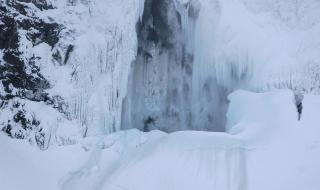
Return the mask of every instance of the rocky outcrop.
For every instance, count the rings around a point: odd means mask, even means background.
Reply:
[[[39,120],[25,109],[25,101],[42,102],[47,105],[56,109],[60,112],[66,114],[66,105],[61,97],[57,96],[52,96],[45,91],[51,88],[50,82],[42,75],[38,62],[43,58],[35,55],[25,48],[28,42],[34,46],[43,43],[47,44],[53,49],[58,42],[60,37],[59,33],[64,26],[54,22],[48,22],[34,13],[54,8],[45,1],[22,0],[20,1],[8,1],[0,7],[0,52],[2,56],[0,59],[0,108],[2,113],[2,117],[7,117],[7,120],[1,120],[0,125],[0,129],[6,133],[11,137],[16,138],[27,138],[31,131],[35,130],[38,145],[43,148],[44,142],[43,138],[39,138],[45,136]]]

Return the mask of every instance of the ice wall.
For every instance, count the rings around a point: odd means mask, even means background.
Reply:
[[[137,48],[137,39],[135,30],[135,26],[140,17],[143,10],[143,1],[139,0],[131,1],[113,1],[109,0],[105,1],[96,0],[94,1],[75,1],[73,5],[65,7],[65,13],[69,15],[70,19],[65,21],[70,30],[69,31],[73,39],[67,39],[70,34],[65,34],[65,39],[71,41],[73,49],[68,60],[68,65],[71,69],[71,87],[64,94],[69,103],[69,110],[72,116],[80,121],[84,136],[91,135],[111,133],[120,129],[122,100],[126,94],[128,78],[131,62],[135,59]]]
[[[192,51],[186,48],[190,46],[187,37],[186,28],[190,29],[192,33],[193,21],[184,7],[179,7],[180,12],[177,12],[177,6],[183,6],[174,1],[168,0],[162,0],[158,1],[152,0],[146,0],[144,12],[141,22],[137,24],[138,46],[138,54],[133,66],[130,77],[130,89],[123,108],[123,128],[138,128],[146,131],[158,128],[168,131],[191,128],[191,115],[190,98],[192,66]],[[185,22],[190,21],[190,23]]]
[[[212,38],[208,38],[208,34],[213,35],[213,31],[218,13],[218,3],[215,1],[205,1],[208,5],[197,0],[187,1],[175,1],[163,0],[159,1],[146,0],[144,12],[141,22],[137,25],[138,45],[138,54],[130,76],[130,88],[123,109],[122,123],[123,128],[138,128],[146,131],[154,129],[159,129],[167,131],[173,131],[187,129],[223,131],[225,123],[225,114],[227,106],[227,89],[218,84],[214,76],[214,71],[211,62],[211,54],[213,43]],[[207,35],[203,35],[202,30],[207,31]],[[209,15],[212,11],[215,15]]]
[[[258,3],[247,0],[240,1],[234,0],[196,0],[156,1],[148,0],[145,4],[144,15],[137,28],[138,42],[138,54],[130,75],[130,88],[124,104],[122,120],[124,128],[138,128],[147,131],[155,128],[170,131],[187,129],[224,131],[226,110],[228,102],[226,97],[231,92],[238,89],[245,89],[260,92],[267,91],[271,89],[292,89],[296,94],[307,93],[319,93],[318,85],[319,57],[315,51],[320,44],[315,35],[319,30],[319,16],[315,13],[319,8],[318,2],[311,0],[307,2],[284,1],[275,6],[273,0],[268,0]]]

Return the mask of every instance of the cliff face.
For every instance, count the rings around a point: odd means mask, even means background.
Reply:
[[[49,94],[46,90],[52,88],[50,81],[41,73],[39,62],[44,58],[40,57],[33,53],[32,48],[40,44],[45,44],[53,50],[59,41],[61,29],[62,31],[64,26],[52,20],[47,20],[38,16],[37,13],[48,11],[54,7],[45,1],[8,1],[0,6],[0,50],[1,54],[0,63],[0,96],[1,120],[0,125],[1,129],[11,137],[18,138],[28,138],[30,131],[34,131],[34,135],[37,143],[43,149],[46,145],[45,139],[46,133],[44,124],[40,122],[41,118],[29,111],[28,105],[32,102],[36,102],[56,110],[58,114],[64,115],[64,118],[68,116],[66,109],[66,105],[61,96]],[[54,51],[51,51],[53,58],[54,56]]]
[[[160,129],[168,132],[190,129],[197,130],[224,131],[228,104],[227,95],[236,89],[244,89],[260,92],[276,89],[288,88],[294,91],[297,97],[304,93],[319,93],[319,41],[317,37],[320,31],[319,2],[312,0],[303,2],[292,0],[281,1],[269,0],[258,3],[248,0],[235,1],[203,0],[114,0],[72,0],[68,1],[50,0],[43,1],[23,0],[1,1],[0,12],[0,129],[10,137],[28,139],[44,149],[53,143],[63,144],[72,143],[85,136],[108,134],[122,129],[137,128],[145,131]],[[298,110],[301,115],[301,104]]]
[[[0,12],[0,81],[0,103],[1,107],[0,124],[0,129],[12,138],[28,139],[38,144],[40,148],[45,149],[51,144],[75,143],[77,137],[114,132],[120,128],[120,118],[122,100],[126,93],[129,69],[132,61],[135,57],[137,48],[135,28],[136,23],[140,16],[139,10],[143,10],[143,4],[139,1],[123,1],[115,3],[110,1],[103,2],[99,1],[22,1],[1,1]],[[121,12],[126,12],[125,17],[113,17]]]

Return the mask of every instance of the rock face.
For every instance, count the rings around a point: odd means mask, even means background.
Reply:
[[[0,53],[2,56],[0,59],[0,101],[1,117],[0,126],[1,130],[7,133],[10,137],[17,138],[28,138],[30,131],[35,131],[35,136],[37,144],[42,148],[45,146],[44,137],[46,135],[38,118],[34,115],[26,110],[25,105],[25,101],[40,102],[53,108],[66,115],[65,104],[60,96],[52,96],[45,91],[51,88],[51,84],[41,73],[38,61],[44,58],[36,56],[27,48],[29,44],[32,47],[44,42],[53,49],[59,40],[59,34],[63,26],[57,23],[45,21],[44,19],[36,16],[35,12],[54,8],[45,1],[8,1],[0,6]]]
[[[126,93],[127,84],[130,65],[136,56],[137,46],[137,39],[135,29],[136,22],[140,18],[143,6],[140,0],[126,2],[74,0],[70,1],[31,0],[1,1],[0,12],[0,129],[12,138],[28,139],[33,143],[37,143],[41,149],[47,148],[50,144],[55,143],[61,144],[74,142],[76,137],[110,133],[120,129],[122,100]],[[126,16],[114,18],[114,14],[126,12]]]

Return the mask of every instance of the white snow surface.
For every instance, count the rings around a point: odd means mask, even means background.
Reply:
[[[230,104],[228,115],[228,133],[184,131],[169,134],[158,131],[153,131],[146,133],[134,129],[115,133],[110,135],[84,138],[81,142],[82,150],[79,144],[59,147],[51,146],[48,151],[40,151],[23,143],[11,140],[4,136],[0,136],[0,171],[1,189],[11,190],[52,189],[75,190],[118,190],[122,189],[139,190],[185,190],[204,189],[235,190],[299,190],[303,189],[314,190],[320,189],[320,184],[318,180],[320,175],[320,131],[317,114],[319,112],[320,96],[307,95],[304,100],[304,114],[299,122],[294,102],[294,97],[292,92],[288,90],[279,90],[266,93],[256,93],[245,91],[237,91],[229,96]]]
[[[64,176],[71,170],[78,169],[79,165],[83,164],[89,155],[89,154],[82,149],[80,145],[75,145],[56,147],[52,146],[48,151],[40,151],[36,146],[31,146],[23,140],[14,140],[0,134],[0,189],[11,190],[39,190],[43,189],[54,190],[60,189],[59,185]]]

